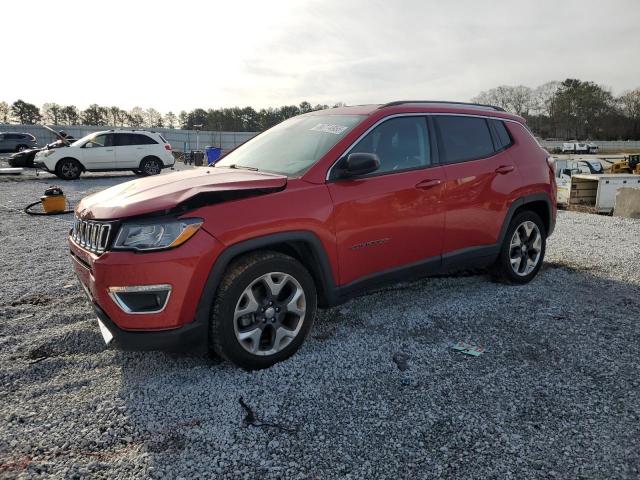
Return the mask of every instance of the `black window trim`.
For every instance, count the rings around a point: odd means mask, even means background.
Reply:
[[[391,115],[383,118],[378,121],[370,127],[351,144],[338,158],[331,166],[328,170],[325,180],[328,183],[339,181],[349,180],[347,179],[337,178],[333,176],[333,171],[337,164],[348,155],[351,150],[363,139],[376,128],[380,125],[395,118],[410,117],[423,117],[428,138],[429,138],[431,163],[429,165],[419,166],[398,170],[394,170],[364,175],[361,177],[353,177],[349,179],[361,180],[394,174],[399,174],[419,170],[425,170],[439,165],[439,159],[437,155],[438,150],[436,145],[436,140],[431,128],[431,122],[428,117],[429,113],[425,112],[419,113],[412,113]]]
[[[502,120],[497,118],[493,118],[489,123],[490,130],[494,143],[494,149],[496,153],[502,152],[512,147],[515,143],[513,138],[507,127],[503,125],[509,139],[509,143],[505,146],[498,148],[498,146],[500,143],[500,138],[498,133],[496,129],[496,122],[500,122]]]
[[[372,130],[381,123],[393,118],[411,116],[426,116],[428,119],[437,116],[459,116],[501,120],[499,121],[514,123],[520,125],[531,137],[538,145],[539,143],[526,124],[512,119],[489,115],[462,113],[436,112],[412,112],[410,113],[399,113],[386,116],[378,120],[345,149],[331,165],[328,169],[325,178],[325,183],[336,181],[339,179],[332,178],[332,172],[337,163],[363,138]],[[429,168],[441,165],[453,165],[455,163],[447,164],[440,161],[442,151],[438,144],[436,157],[434,157],[431,165],[418,168]],[[433,141],[433,135],[438,133],[429,129],[430,141]],[[435,123],[432,119],[428,125],[435,127]],[[492,155],[475,159],[476,160],[492,156],[496,153],[495,151]],[[455,162],[460,163],[474,160],[466,160],[463,162]],[[405,172],[410,170],[403,170],[400,172]],[[396,171],[390,173],[401,173]],[[366,179],[371,177],[362,177]],[[515,145],[514,141],[511,146]]]
[[[487,121],[493,117],[469,115],[461,115],[442,113],[437,116],[459,116],[474,117],[483,119],[487,128],[492,142],[493,150],[490,154],[476,157],[469,158],[462,160],[448,163],[446,150],[438,122],[434,122],[439,145],[438,144],[439,151],[443,151],[443,159],[442,166],[451,165],[455,165],[468,162],[485,159],[492,157],[498,153],[492,131],[492,128],[489,121]]]

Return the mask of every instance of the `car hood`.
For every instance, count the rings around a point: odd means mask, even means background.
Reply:
[[[287,183],[287,177],[263,172],[215,167],[207,167],[144,178],[123,183],[86,197],[77,205],[76,212],[80,217],[90,219],[117,219],[153,213],[167,213],[190,201],[197,201],[201,204],[216,203],[241,197],[263,194],[284,189]]]
[[[12,156],[13,158],[17,158],[28,155],[34,152],[38,152],[45,149],[43,148],[45,147],[33,147],[35,148],[30,148],[22,150],[19,152],[14,153]]]

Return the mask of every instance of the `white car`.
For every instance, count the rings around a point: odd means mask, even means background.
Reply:
[[[89,134],[73,143],[68,148],[54,149],[48,149],[38,152],[34,160],[34,165],[55,174],[60,178],[66,180],[77,179],[83,171],[106,171],[129,170],[139,175],[152,175],[159,174],[162,169],[173,166],[175,161],[170,144],[159,133],[139,130],[128,131],[120,130],[111,130]]]

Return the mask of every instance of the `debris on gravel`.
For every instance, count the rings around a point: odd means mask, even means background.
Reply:
[[[32,178],[27,181],[0,181],[0,384],[0,478],[265,478],[269,479],[398,478],[581,478],[638,479],[640,468],[640,220],[559,211],[556,233],[549,239],[546,261],[536,280],[522,287],[493,284],[485,274],[437,277],[377,290],[337,308],[321,311],[311,334],[297,355],[265,371],[247,372],[215,359],[183,355],[121,352],[104,348],[92,311],[70,268],[65,240],[72,216],[28,217],[20,209],[38,198],[53,179]],[[132,177],[97,175],[61,184],[71,201]],[[451,350],[450,343],[469,338],[491,348],[491,354],[473,358]]]

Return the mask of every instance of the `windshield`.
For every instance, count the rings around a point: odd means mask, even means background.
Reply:
[[[300,175],[315,163],[365,117],[358,115],[304,115],[289,119],[277,125],[237,148],[217,163],[215,167],[245,167],[292,176]]]

